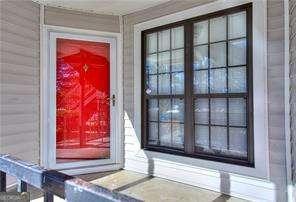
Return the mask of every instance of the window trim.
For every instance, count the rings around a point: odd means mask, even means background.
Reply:
[[[253,53],[252,46],[253,42],[252,37],[253,30],[252,15],[252,3],[249,3],[237,6],[195,17],[164,25],[141,31],[141,87],[141,108],[142,112],[141,119],[141,148],[145,150],[157,151],[159,152],[172,154],[209,160],[240,165],[250,167],[255,167],[254,154],[254,139],[253,116],[253,66],[252,68],[253,60]],[[246,111],[247,113],[247,133],[248,137],[247,144],[247,152],[248,156],[247,159],[231,158],[233,157],[228,156],[203,153],[198,153],[195,151],[194,138],[194,113],[192,113],[194,98],[198,97],[193,93],[193,67],[192,69],[194,51],[193,50],[193,24],[197,22],[234,13],[240,12],[241,11],[246,11],[247,25],[247,34],[246,32],[247,50],[246,73],[247,79],[246,83],[247,89],[247,93],[242,93],[247,95]],[[146,39],[145,35],[167,29],[171,29],[179,26],[184,26],[184,76],[185,80],[184,87],[184,94],[181,96],[184,97],[184,106],[185,114],[191,113],[192,116],[184,116],[184,150],[163,146],[158,146],[148,145],[147,124],[147,111],[145,102],[146,98],[145,93],[145,73],[146,47]],[[229,92],[224,94],[215,93],[210,94],[205,94],[205,96],[224,96],[231,97]],[[173,95],[167,95],[171,98],[176,97]]]

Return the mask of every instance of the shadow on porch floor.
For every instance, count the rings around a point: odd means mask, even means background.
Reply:
[[[220,193],[172,181],[160,178],[150,176],[134,172],[123,170],[112,172],[95,173],[83,175],[79,175],[78,177],[91,182],[105,187],[134,197],[149,202],[245,202],[245,200],[220,194]],[[29,189],[32,201],[35,202],[43,201],[42,193],[31,187]],[[55,196],[55,202],[64,201],[64,200],[59,198]]]

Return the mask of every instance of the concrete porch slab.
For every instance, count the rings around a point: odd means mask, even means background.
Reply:
[[[246,202],[246,200],[241,199],[234,197],[227,196],[220,193],[196,187],[172,181],[160,178],[150,176],[143,174],[125,170],[120,170],[118,171],[104,172],[81,175],[77,176],[82,179],[90,182],[125,194],[145,201],[146,202]],[[30,186],[29,187],[30,197],[32,202],[43,202],[43,193],[39,190]],[[62,202],[66,200],[64,200],[56,196],[54,198],[54,202]],[[10,191],[16,191],[15,189]]]
[[[180,183],[164,179],[153,177],[147,175],[129,171],[121,170],[121,171],[110,173],[94,179],[96,174],[82,175],[78,177],[87,180],[91,182],[105,187],[131,196],[148,202],[213,202],[243,202],[247,201],[238,198],[232,197],[216,192]]]

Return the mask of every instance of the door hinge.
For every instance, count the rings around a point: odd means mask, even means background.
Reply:
[[[116,100],[115,99],[115,95],[113,93],[112,98],[112,105],[115,106],[115,102]]]

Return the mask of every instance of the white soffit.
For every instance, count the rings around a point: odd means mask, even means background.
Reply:
[[[91,13],[101,14],[118,15],[125,15],[141,10],[161,4],[169,1],[171,0],[32,0],[32,1],[49,6],[79,11]]]

